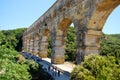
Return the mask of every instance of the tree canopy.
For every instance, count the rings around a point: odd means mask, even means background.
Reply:
[[[26,28],[21,28],[23,29],[10,30],[6,30],[0,31],[0,80],[41,80],[39,79],[44,80],[52,80],[52,77],[48,74],[42,69],[42,66],[31,60],[25,60],[27,59],[19,61],[18,59],[19,53],[17,52],[22,50],[22,35],[25,29]]]

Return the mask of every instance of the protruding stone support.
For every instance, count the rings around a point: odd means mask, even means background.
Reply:
[[[100,43],[99,45],[99,42],[101,33],[102,35],[101,31],[97,31],[96,29],[89,29],[87,28],[87,24],[81,23],[80,21],[76,21],[78,22],[75,22],[75,26],[77,34],[77,49],[76,56],[77,54],[76,58],[76,62],[77,64],[81,63],[84,59],[84,57],[90,54],[99,54]]]
[[[33,33],[32,43],[31,47],[32,45],[32,54],[34,54],[35,49],[34,44],[35,46],[35,35]]]
[[[30,50],[30,41],[31,40],[27,39],[27,52],[31,51]]]
[[[39,56],[42,58],[47,58],[48,52],[47,54],[48,50],[48,37],[47,36],[43,36],[40,42],[40,49]]]
[[[95,54],[99,54],[100,46],[100,41],[99,43],[102,33],[101,31],[93,30],[88,30],[86,36],[85,40],[86,50],[85,49],[86,53],[85,51],[86,54],[84,55],[87,55],[91,53]]]
[[[52,63],[55,64],[63,64],[65,60],[64,53],[65,55],[65,51],[64,48],[60,47],[56,47],[58,46],[54,47],[53,51],[54,51],[53,55],[52,56]]]
[[[39,38],[36,38],[34,44],[34,55],[38,55],[39,51]]]
[[[28,45],[27,40],[26,38],[24,45],[24,52],[27,52],[27,43]]]
[[[52,46],[53,46],[52,53],[52,60],[51,58],[52,62],[52,63],[57,64],[63,64],[65,60],[65,55],[64,57],[65,52],[64,39],[64,37],[62,31],[58,32],[57,32],[56,36],[54,36]]]
[[[31,38],[30,43],[30,51],[28,52],[32,53],[33,51],[33,40]]]
[[[21,51],[27,52],[27,40],[28,39],[24,38],[23,47],[24,50]]]

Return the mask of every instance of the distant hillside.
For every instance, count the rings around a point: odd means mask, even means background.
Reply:
[[[110,34],[112,35],[107,35],[109,36],[116,39],[120,39],[120,34]]]
[[[4,45],[8,48],[12,48],[18,51],[21,51],[22,49],[22,38],[23,32],[27,29],[25,28],[17,28],[19,29],[9,30],[4,30],[0,31],[0,38],[1,42],[0,45]]]

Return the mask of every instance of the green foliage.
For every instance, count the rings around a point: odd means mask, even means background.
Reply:
[[[109,35],[110,36],[107,35],[103,36],[103,37],[101,41],[101,49],[100,54],[106,56],[114,56],[115,57],[117,61],[116,61],[119,65],[120,63],[120,40],[114,37],[113,39],[113,37]],[[117,35],[117,37],[118,37],[118,36]]]
[[[101,55],[103,56],[94,55],[90,55],[86,57],[84,62],[80,65],[75,68],[71,75],[71,80],[120,80],[120,41],[119,39],[120,35],[105,35],[105,33],[102,37],[100,44],[101,44],[101,48],[100,55]]]
[[[120,38],[120,34],[112,34],[108,35],[108,36],[114,39],[119,40]]]
[[[5,47],[7,46],[0,46],[0,56],[1,58],[0,59],[7,59],[12,60],[16,57],[17,57],[18,54],[15,50],[11,49]]]
[[[75,59],[76,54],[75,56],[76,52],[76,40],[74,27],[70,27],[67,33],[66,46],[66,50],[65,48],[66,54],[65,53],[66,60],[70,61],[74,61]]]
[[[9,30],[3,31],[5,30],[1,31],[0,32],[0,58],[1,56],[0,61],[0,80],[49,80],[47,79],[52,80],[52,77],[48,74],[41,68],[43,67],[33,61],[30,60],[18,61],[18,53],[17,51],[20,51],[22,50],[22,37],[23,31],[26,29],[22,28],[24,29]],[[14,50],[18,50],[16,51]]]
[[[50,76],[52,75],[50,75],[42,69],[42,66],[38,64],[33,61],[29,60],[26,61],[27,66],[28,64],[30,69],[28,70],[32,77],[32,80],[52,80],[54,79]]]
[[[0,58],[1,56],[0,61],[0,72],[2,72],[0,75],[0,80],[29,80],[30,79],[30,75],[28,71],[27,71],[29,68],[29,66],[25,64],[20,64],[17,62],[17,58],[18,54],[14,49],[5,48],[7,47],[5,45],[1,45],[3,46],[0,46]]]
[[[52,41],[50,37],[48,40],[49,45],[48,43],[48,57],[51,58],[52,48]]]
[[[14,63],[9,60],[4,60],[2,63],[3,68],[1,69],[5,69],[5,72],[4,73],[0,75],[0,80],[30,80],[30,76],[27,70],[29,68],[28,65],[24,64],[22,64]],[[4,66],[3,64],[4,62]]]
[[[90,55],[86,57],[85,60],[81,65],[77,66],[71,74],[71,80],[120,80],[120,65],[116,64],[116,60],[115,57],[110,56],[106,57],[95,55]]]
[[[3,45],[1,44],[5,41],[5,37],[1,31],[0,32],[0,45]]]
[[[0,39],[3,39],[1,40],[3,41],[0,40],[1,41],[0,44],[0,45],[4,45],[8,48],[10,48],[14,49],[18,51],[21,51],[22,49],[22,35],[25,29],[26,28],[19,28],[21,29],[11,30],[6,30],[0,31],[0,37],[1,35]]]
[[[31,77],[28,71],[29,67],[27,64],[22,63],[18,63],[18,52],[14,50],[17,45],[18,45],[19,39],[18,37],[22,35],[22,31],[16,30],[7,30],[5,31],[0,31],[0,58],[1,56],[0,61],[0,80],[30,80],[30,76]],[[18,32],[21,34],[16,33]],[[20,30],[22,30],[21,28]]]

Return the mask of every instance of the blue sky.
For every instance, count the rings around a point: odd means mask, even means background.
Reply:
[[[46,11],[49,9],[56,0],[0,0],[0,30],[16,29],[17,28],[28,27],[36,20]],[[103,32],[109,34],[111,34],[120,33],[120,27],[119,22],[120,24],[120,6],[116,8],[111,14],[107,20],[107,21],[103,29]]]

